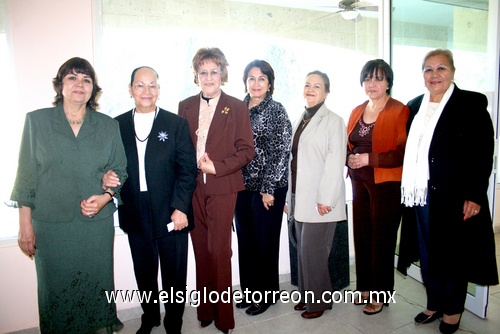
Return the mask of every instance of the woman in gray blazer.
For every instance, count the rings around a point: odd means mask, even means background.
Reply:
[[[293,309],[303,312],[301,317],[309,319],[320,317],[326,309],[331,309],[332,300],[321,300],[324,292],[332,290],[328,266],[328,261],[337,221],[346,220],[345,197],[345,187],[343,174],[347,144],[347,138],[345,124],[341,117],[329,110],[325,104],[330,88],[329,78],[325,73],[315,71],[307,74],[303,91],[306,106],[301,118],[294,123],[289,184],[287,199],[291,206],[289,213],[294,216],[297,239],[298,267],[298,281],[301,300]],[[306,294],[305,291],[312,291],[314,295]]]

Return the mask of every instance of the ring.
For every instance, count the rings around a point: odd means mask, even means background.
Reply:
[[[473,212],[477,214],[478,212],[478,210],[476,210]]]
[[[92,217],[95,215],[91,214],[87,216],[90,218],[94,218]]]
[[[104,187],[106,187],[106,183],[103,182],[102,185]]]

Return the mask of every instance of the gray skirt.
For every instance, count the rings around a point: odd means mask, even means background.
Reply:
[[[40,328],[41,333],[111,333],[124,327],[116,315],[116,306],[114,302],[109,303],[105,291],[114,291],[113,262],[113,249],[114,235],[113,216],[104,219],[91,222],[82,222],[78,218],[69,223],[52,223],[33,220],[33,225],[36,236],[35,262],[37,275],[39,316]]]

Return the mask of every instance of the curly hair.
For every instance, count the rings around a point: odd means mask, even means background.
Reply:
[[[221,71],[221,85],[224,85],[228,80],[228,74],[227,67],[229,64],[226,59],[224,53],[218,48],[215,47],[211,48],[200,48],[196,53],[192,61],[192,67],[194,75],[194,82],[197,86],[199,84],[198,75],[198,71],[200,67],[204,62],[208,61],[212,61],[220,67]]]

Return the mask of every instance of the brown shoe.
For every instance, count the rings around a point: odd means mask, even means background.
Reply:
[[[324,312],[325,311],[321,311],[309,312],[306,311],[301,314],[301,315],[303,318],[310,319],[318,318],[322,316]]]
[[[299,303],[294,306],[294,310],[298,311],[302,311],[306,310],[306,304],[301,302]]]

